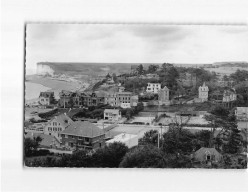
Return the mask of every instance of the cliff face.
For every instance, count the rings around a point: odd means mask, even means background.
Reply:
[[[49,65],[45,65],[43,64],[37,63],[37,67],[36,72],[37,75],[48,75],[53,76],[54,75],[54,71]]]

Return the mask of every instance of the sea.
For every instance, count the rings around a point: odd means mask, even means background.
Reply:
[[[25,82],[25,98],[26,100],[30,100],[37,99],[39,96],[40,92],[42,92],[50,90],[51,88],[46,87],[40,84],[28,82]]]

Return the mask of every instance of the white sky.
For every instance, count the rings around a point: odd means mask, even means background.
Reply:
[[[161,63],[165,62],[178,63],[210,63],[224,61],[248,61],[248,28],[245,26],[221,26],[211,25],[209,26],[199,25],[129,25],[121,24],[117,25],[109,24],[28,24],[26,31],[26,61],[27,71],[31,71],[35,70],[37,62],[45,61],[60,62],[81,62],[138,63]]]

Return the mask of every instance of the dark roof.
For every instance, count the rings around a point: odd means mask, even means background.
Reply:
[[[54,116],[48,123],[49,124],[52,120],[56,119],[55,120],[63,126],[66,127],[71,124],[73,123],[73,121],[70,117],[65,114],[62,114],[58,116]]]
[[[40,92],[40,97],[50,97],[54,96],[54,92]]]
[[[104,131],[98,127],[91,123],[87,121],[81,122],[83,121],[77,121],[72,124],[73,125],[68,126],[65,130],[61,132],[61,134],[76,135],[76,136],[89,137],[96,137],[104,134]]]

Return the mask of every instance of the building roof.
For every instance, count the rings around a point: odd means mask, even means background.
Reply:
[[[59,94],[59,96],[72,96],[73,94],[73,92],[65,90],[62,90]]]
[[[170,90],[166,87],[168,86],[163,86],[165,87],[161,90]]]
[[[52,118],[48,123],[48,125],[51,121],[56,120],[58,123],[62,124],[60,125],[66,127],[73,123],[72,119],[64,113],[64,114],[59,115]]]
[[[204,155],[208,152],[212,153],[210,154],[218,155],[222,155],[214,148],[207,148],[203,147],[201,148],[195,152],[195,156],[199,156]]]
[[[75,122],[64,130],[64,131],[61,132],[61,134],[76,135],[76,136],[89,137],[96,137],[105,134],[103,130],[91,123],[87,121],[77,121]]]
[[[104,113],[106,112],[110,112],[115,114],[119,114],[119,109],[106,109],[105,108]]]
[[[137,135],[131,134],[122,133],[120,134],[115,136],[114,138],[107,141],[106,142],[106,143],[121,142],[125,142],[135,137],[137,137]]]
[[[40,97],[48,97],[46,98],[54,96],[54,92],[40,92]]]

